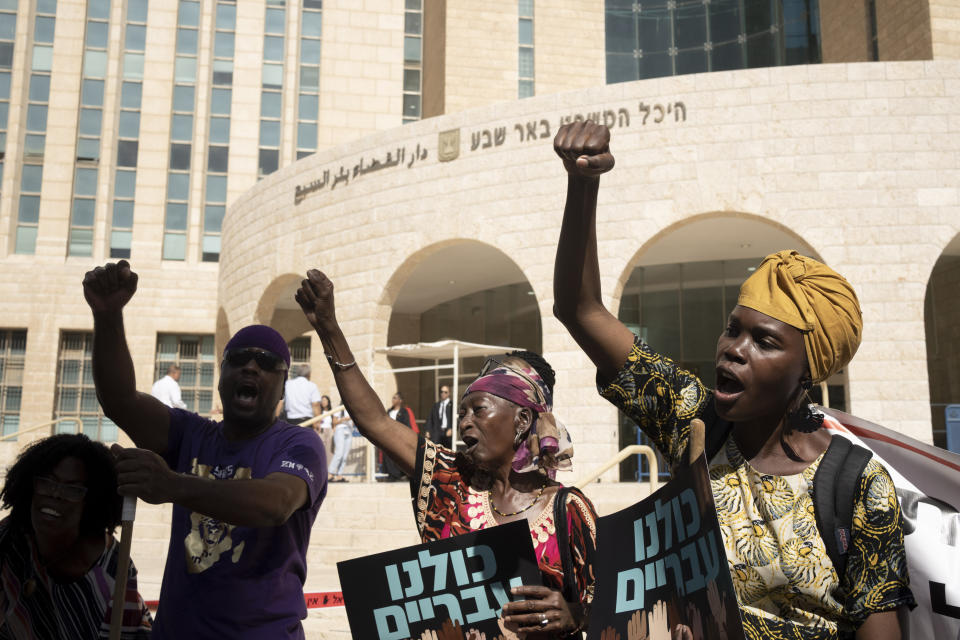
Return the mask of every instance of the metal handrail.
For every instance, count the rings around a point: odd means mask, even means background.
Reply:
[[[577,488],[582,489],[599,478],[604,473],[624,460],[631,455],[639,454],[643,454],[647,459],[649,467],[649,485],[651,494],[658,489],[658,465],[656,455],[653,449],[646,445],[633,444],[626,447],[619,452],[607,462],[596,469],[588,475],[578,480],[574,484]]]
[[[0,437],[0,441],[5,441],[11,439],[18,438],[20,435],[32,432],[46,427],[50,427],[61,422],[68,421],[74,421],[78,431],[81,427],[81,420],[77,417],[62,417],[57,419],[30,427],[26,429],[19,430],[10,434],[4,435]]]

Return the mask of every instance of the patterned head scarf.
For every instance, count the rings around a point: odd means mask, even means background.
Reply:
[[[767,256],[756,270],[741,286],[738,304],[758,311],[792,326],[803,332],[807,360],[813,382],[818,383],[825,380],[849,363],[859,347],[862,331],[862,318],[857,296],[849,282],[828,266],[789,249]]]
[[[522,359],[515,356],[489,360],[482,373],[464,392],[464,397],[473,392],[482,391],[530,409],[534,412],[534,418],[527,436],[516,451],[512,466],[516,472],[539,471],[555,479],[557,469],[568,470],[572,467],[573,446],[566,428],[552,413],[552,393],[535,369]]]

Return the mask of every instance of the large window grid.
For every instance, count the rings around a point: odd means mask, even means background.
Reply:
[[[265,30],[263,54],[261,103],[261,113],[259,137],[258,178],[276,172],[279,167],[279,157],[281,141],[282,99],[286,21],[285,0],[267,0],[265,12]]]
[[[422,29],[423,23],[422,0],[405,0],[404,33],[404,65],[402,118],[404,124],[420,120],[422,111]]]
[[[154,381],[166,375],[170,365],[175,364],[179,365],[181,373],[178,383],[181,389],[181,397],[188,410],[207,415],[213,411],[214,373],[216,361],[213,335],[158,334],[156,356]]]
[[[535,66],[534,61],[534,0],[519,0],[518,5],[518,98],[533,97],[535,88],[534,79]]]
[[[31,73],[29,83],[23,152],[23,162],[14,252],[20,254],[35,254],[39,218],[40,198],[46,133],[56,11],[56,0],[37,0],[31,55]]]
[[[20,415],[23,377],[27,331],[15,329],[0,329],[0,427],[3,437],[18,432],[20,424]]]
[[[629,0],[605,0],[607,83],[700,72],[820,62],[820,44],[818,0],[648,0],[640,2]]]
[[[318,125],[320,58],[322,26],[322,0],[303,0],[300,29],[299,88],[297,112],[297,160],[315,152],[317,148]]]
[[[76,417],[80,421],[82,432],[90,438],[106,442],[117,441],[118,431],[117,426],[102,414],[94,386],[92,368],[92,354],[93,336],[92,332],[62,332],[58,357],[57,392],[55,418]],[[74,432],[75,426],[69,422],[61,422],[56,427],[56,432]]]
[[[109,251],[110,258],[129,258],[131,253],[137,163],[138,159],[145,43],[148,0],[128,0],[126,11],[120,108],[118,121],[117,168],[115,175]]]
[[[70,256],[92,256],[96,195],[98,183],[98,168],[103,115],[104,89],[106,74],[110,0],[90,0],[87,5],[87,15],[81,85],[81,107],[79,116],[74,187],[67,252]]]
[[[178,20],[174,74],[174,81],[166,205],[162,256],[164,260],[185,260],[189,213],[190,177],[196,85],[200,8],[200,3],[195,0],[180,0],[178,6]]]
[[[15,38],[18,4],[17,0],[5,0],[0,2],[0,189],[2,189],[8,120],[11,83],[11,73],[15,43]]]
[[[229,139],[234,54],[235,44],[236,3],[230,0],[220,0],[216,5],[210,124],[208,136],[205,199],[201,253],[202,262],[215,262],[219,261],[222,222],[225,213],[228,171]]]
[[[311,341],[309,336],[301,336],[288,342],[288,347],[290,352],[291,362],[291,368],[310,364],[311,352]]]

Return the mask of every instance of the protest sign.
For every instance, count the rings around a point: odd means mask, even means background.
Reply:
[[[424,631],[438,631],[447,620],[459,623],[466,631],[476,630],[494,638],[500,631],[497,619],[504,604],[511,600],[510,589],[521,585],[541,585],[542,581],[533,549],[527,521],[522,520],[433,542],[340,562],[337,566],[347,614],[353,637],[368,640],[403,640],[420,637]]]
[[[827,416],[823,424],[827,429],[871,450],[876,458],[884,464],[893,479],[903,515],[904,540],[911,587],[918,605],[909,615],[911,638],[960,638],[960,553],[960,456],[908,437],[857,417],[832,409],[823,409]]]
[[[701,455],[694,464],[647,498],[628,508],[598,519],[598,541],[606,552],[597,554],[595,591],[588,636],[589,640],[623,639],[638,640],[643,638],[668,637],[685,625],[695,637],[737,639],[743,636],[736,595],[730,575],[715,507],[705,458]]]

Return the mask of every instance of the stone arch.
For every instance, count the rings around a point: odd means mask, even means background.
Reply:
[[[264,290],[258,302],[254,316],[254,323],[269,325],[278,331],[283,337],[288,342],[310,331],[311,327],[294,299],[294,295],[303,279],[302,275],[288,273],[277,276]]]
[[[960,234],[957,234],[944,248],[932,268],[927,284],[924,299],[924,323],[933,443],[937,446],[960,452],[960,429],[948,436],[946,415],[949,405],[960,404],[960,299],[956,296],[960,287]],[[955,409],[950,411],[952,419],[960,412]]]

